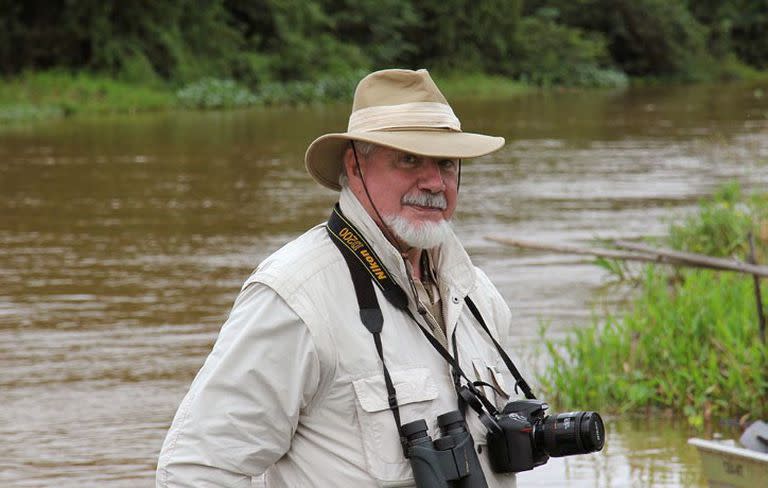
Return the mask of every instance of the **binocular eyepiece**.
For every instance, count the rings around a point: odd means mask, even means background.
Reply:
[[[433,441],[428,433],[428,428],[424,418],[402,425],[402,431],[406,439],[406,450],[413,472],[416,485],[420,488],[486,488],[487,484],[474,446],[474,442],[468,430],[463,416],[459,410],[453,410],[437,417],[441,437]]]

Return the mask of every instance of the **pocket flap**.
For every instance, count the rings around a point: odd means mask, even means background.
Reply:
[[[476,377],[480,380],[488,384],[494,388],[481,387],[483,392],[487,395],[494,393],[499,400],[508,400],[509,398],[503,375],[499,371],[496,366],[489,364],[484,360],[480,358],[473,358],[472,362]]]
[[[416,402],[434,400],[438,395],[437,388],[431,376],[429,369],[425,368],[415,368],[406,370],[390,372],[393,384],[396,391],[398,406]],[[359,403],[365,412],[376,412],[389,409],[389,403],[387,397],[387,391],[383,374],[352,381]]]

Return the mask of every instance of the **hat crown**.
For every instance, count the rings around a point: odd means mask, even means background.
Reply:
[[[421,69],[416,71],[401,69],[388,69],[371,73],[360,81],[355,92],[352,111],[373,107],[387,105],[397,105],[418,102],[428,102],[448,105],[447,101],[430,76],[427,70]]]
[[[390,69],[375,72],[367,76],[358,84],[348,125],[348,132],[366,132],[384,130],[444,130],[461,131],[461,124],[444,97],[425,69],[415,71],[400,69]]]

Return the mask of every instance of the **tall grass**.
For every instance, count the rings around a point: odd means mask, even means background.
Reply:
[[[699,427],[714,419],[747,417],[753,419],[768,417],[768,349],[760,342],[752,276],[696,269],[672,269],[648,264],[641,271],[639,292],[625,310],[594,321],[591,325],[575,330],[565,343],[545,342],[552,362],[540,379],[549,397],[557,403],[618,412],[660,408],[685,416],[691,425]],[[697,214],[671,226],[671,236],[666,244],[688,250],[708,250],[717,255],[741,254],[747,245],[747,232],[756,231],[761,255],[768,249],[768,195],[742,198],[737,186],[729,185],[701,205]],[[768,294],[763,290],[763,303],[768,302]]]
[[[507,97],[512,97],[531,92],[534,86],[508,77],[475,73],[450,73],[444,74],[436,73],[434,79],[449,101],[453,99],[491,99],[499,99]]]
[[[47,71],[24,74],[18,77],[0,80],[0,123],[53,118],[80,113],[123,113],[177,109],[234,109],[252,106],[275,105],[294,105],[330,102],[340,100],[351,100],[357,84],[367,72],[356,72],[343,75],[321,77],[312,81],[264,82],[253,88],[229,79],[205,78],[176,89],[163,83],[141,84],[116,80],[103,75],[82,73],[74,74],[62,71]],[[531,87],[508,78],[477,73],[471,74],[437,76],[438,82],[449,98],[480,98],[513,96],[528,91]]]
[[[60,71],[45,71],[26,74],[0,82],[0,121],[10,121],[53,117],[82,112],[94,113],[143,111],[167,108],[176,104],[173,92],[161,86],[143,85],[118,81],[102,75],[80,73],[76,74]]]

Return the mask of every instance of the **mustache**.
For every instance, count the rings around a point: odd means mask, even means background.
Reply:
[[[415,192],[417,193],[405,194],[401,200],[401,203],[405,205],[416,205],[426,207],[436,208],[444,211],[447,207],[447,201],[444,192],[435,193],[425,192]]]

